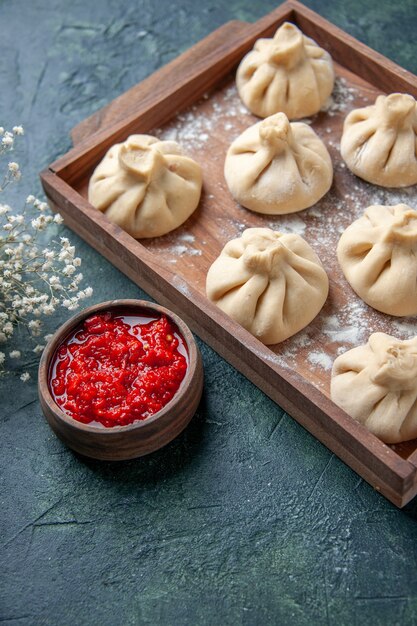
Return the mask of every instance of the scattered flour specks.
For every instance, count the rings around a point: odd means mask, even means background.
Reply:
[[[285,233],[293,233],[298,235],[303,236],[307,227],[305,221],[297,215],[287,215],[281,217],[275,221],[269,223],[268,227],[274,230],[278,230]]]
[[[178,236],[178,240],[184,242],[191,243],[195,241],[195,236],[191,233],[185,232]]]
[[[331,370],[333,362],[332,358],[324,352],[310,352],[308,356],[308,361],[314,365],[318,365],[320,367],[325,370]]]
[[[178,244],[180,245],[172,246],[170,249],[172,253],[178,255],[182,255],[188,252],[188,248],[186,246],[182,245]]]
[[[186,281],[176,274],[173,278],[173,283],[176,288],[184,295],[187,297],[192,297],[192,295],[188,285]]]
[[[339,343],[343,342],[353,344],[353,345],[357,344],[361,341],[363,333],[360,329],[354,326],[347,326],[340,328],[328,328],[323,329],[324,334],[328,337],[331,342]]]
[[[341,112],[351,108],[357,94],[357,90],[349,86],[344,78],[336,77],[333,91],[329,99],[321,109],[326,112],[332,117]]]
[[[170,258],[168,260],[169,263],[177,263],[178,258],[185,256],[202,256],[202,251],[199,247],[194,247],[190,244],[195,244],[196,237],[193,233],[186,231],[178,233],[177,231],[174,231],[161,238],[156,238],[148,242],[148,247],[153,251],[166,254],[168,251]],[[200,242],[202,246],[205,242]]]
[[[402,339],[406,339],[414,337],[417,335],[417,320],[408,320],[396,319],[392,324],[395,329],[397,335]]]
[[[178,244],[179,245],[171,246],[170,248],[170,252],[175,255],[179,255],[200,256],[202,253],[201,249],[194,248],[190,248],[184,245]]]
[[[163,140],[177,141],[185,151],[190,151],[202,149],[213,134],[213,129],[218,125],[220,118],[223,122],[223,129],[228,133],[234,130],[233,118],[247,116],[249,121],[251,119],[249,113],[240,100],[235,84],[226,89],[221,99],[213,99],[210,103],[210,111],[202,111],[195,105],[177,115],[175,119],[164,127],[153,130],[149,133]],[[208,100],[210,96],[206,94],[203,99]]]

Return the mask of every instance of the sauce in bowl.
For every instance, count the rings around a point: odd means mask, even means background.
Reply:
[[[85,424],[100,424],[106,427],[122,426],[147,418],[161,410],[174,396],[180,386],[188,368],[188,355],[185,342],[174,323],[165,316],[136,315],[132,312],[123,313],[116,310],[96,313],[88,317],[58,346],[52,359],[49,371],[49,389],[56,404],[70,417]]]

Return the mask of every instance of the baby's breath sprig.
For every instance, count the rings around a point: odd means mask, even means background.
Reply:
[[[50,215],[48,205],[31,194],[27,199],[22,211],[17,213],[7,204],[0,203],[0,344],[10,342],[17,324],[24,325],[33,339],[42,337],[43,329],[42,316],[52,315],[60,305],[71,311],[77,309],[81,301],[91,296],[93,292],[91,287],[80,288],[83,276],[79,269],[81,262],[69,240],[65,237],[52,241],[51,247],[42,246],[40,233],[46,230],[53,224],[60,224],[64,221],[59,214]],[[12,131],[7,131],[0,127],[0,158],[13,149],[16,138],[24,133],[22,126],[15,126]],[[14,161],[9,161],[0,186],[0,193],[10,184],[17,181],[21,178],[20,166]],[[8,359],[17,359],[21,357],[20,351],[11,349],[6,356],[6,352],[0,350],[0,375],[5,373]],[[48,334],[37,340],[33,352],[39,355],[52,335]],[[23,372],[20,378],[25,382],[31,377],[28,372]]]

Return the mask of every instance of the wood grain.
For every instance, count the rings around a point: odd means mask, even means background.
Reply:
[[[235,204],[228,193],[222,174],[224,154],[231,140],[256,119],[236,105],[230,70],[260,36],[271,34],[282,21],[290,19],[303,26],[305,33],[323,43],[329,41],[337,63],[336,72],[352,90],[351,107],[371,102],[386,83],[378,80],[387,66],[389,77],[395,65],[357,42],[297,3],[288,2],[255,24],[224,31],[212,39],[217,48],[198,61],[199,76],[187,73],[194,50],[188,51],[175,66],[175,71],[184,78],[175,89],[171,84],[157,91],[152,101],[152,76],[145,81],[146,104],[133,114],[130,105],[130,99],[122,97],[114,109],[90,119],[83,132],[94,132],[42,174],[42,182],[51,203],[61,211],[67,224],[153,297],[180,314],[194,331],[384,495],[401,507],[417,493],[416,465],[417,441],[390,449],[334,405],[329,398],[329,372],[311,365],[309,353],[324,350],[334,358],[341,346],[337,341],[329,341],[323,331],[323,321],[343,309],[354,295],[344,280],[335,260],[334,250],[320,249],[330,276],[330,296],[323,311],[308,328],[306,345],[302,346],[296,336],[277,346],[265,347],[208,301],[205,296],[205,278],[207,270],[227,240],[239,234],[244,226],[282,226],[282,221],[250,213]],[[194,137],[187,148],[204,167],[205,189],[200,206],[186,224],[169,235],[155,240],[136,241],[87,203],[87,184],[92,171],[109,145],[133,132],[182,133],[187,124],[195,130]],[[305,210],[301,215],[307,226],[306,238],[318,236],[315,245],[320,246],[320,232],[329,227],[323,222],[334,208],[331,204],[343,200],[343,219],[348,223],[354,209],[351,189],[358,181],[340,166],[335,173],[335,180],[331,193],[316,215]],[[327,139],[333,160],[341,162],[337,146],[345,112],[340,110],[333,115],[321,113],[312,120],[314,129]],[[353,73],[344,63],[349,52],[355,57],[358,49],[364,60]],[[416,78],[404,71],[398,74],[413,94],[417,84]],[[391,324],[388,320],[369,310],[369,324]],[[209,98],[198,99],[215,84]],[[365,186],[361,191],[365,203],[367,190]],[[294,351],[293,362],[285,355]],[[154,77],[156,89],[160,80]],[[116,124],[107,126],[112,118]]]
[[[179,317],[161,306],[140,300],[116,300],[95,305],[84,310],[73,317],[58,330],[45,349],[39,365],[38,390],[41,407],[49,424],[59,438],[67,445],[78,453],[88,457],[103,460],[127,460],[148,454],[166,445],[181,433],[191,420],[196,411],[202,394],[203,384],[203,371],[201,355],[190,330]],[[175,323],[187,346],[189,361],[187,371],[178,391],[170,402],[159,412],[146,420],[138,421],[126,426],[109,428],[104,428],[78,422],[67,415],[56,405],[48,388],[50,365],[57,349],[62,342],[85,318],[94,313],[107,310],[134,311],[141,313],[164,314]]]

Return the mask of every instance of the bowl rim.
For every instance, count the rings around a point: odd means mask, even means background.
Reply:
[[[186,394],[200,361],[199,352],[194,336],[188,326],[177,314],[161,305],[149,301],[136,299],[117,299],[101,302],[90,306],[79,311],[58,328],[48,342],[41,356],[38,371],[38,390],[42,400],[46,403],[57,419],[62,421],[68,426],[77,430],[109,437],[140,429],[145,429],[164,418],[168,418],[172,409]],[[156,312],[160,315],[164,314],[175,323],[186,345],[188,353],[188,362],[186,372],[177,391],[169,402],[163,408],[153,415],[143,420],[137,420],[129,424],[109,427],[99,426],[80,422],[67,414],[57,405],[50,391],[49,384],[49,376],[50,364],[58,346],[78,325],[90,315],[105,310],[117,309],[124,308],[139,309]]]

